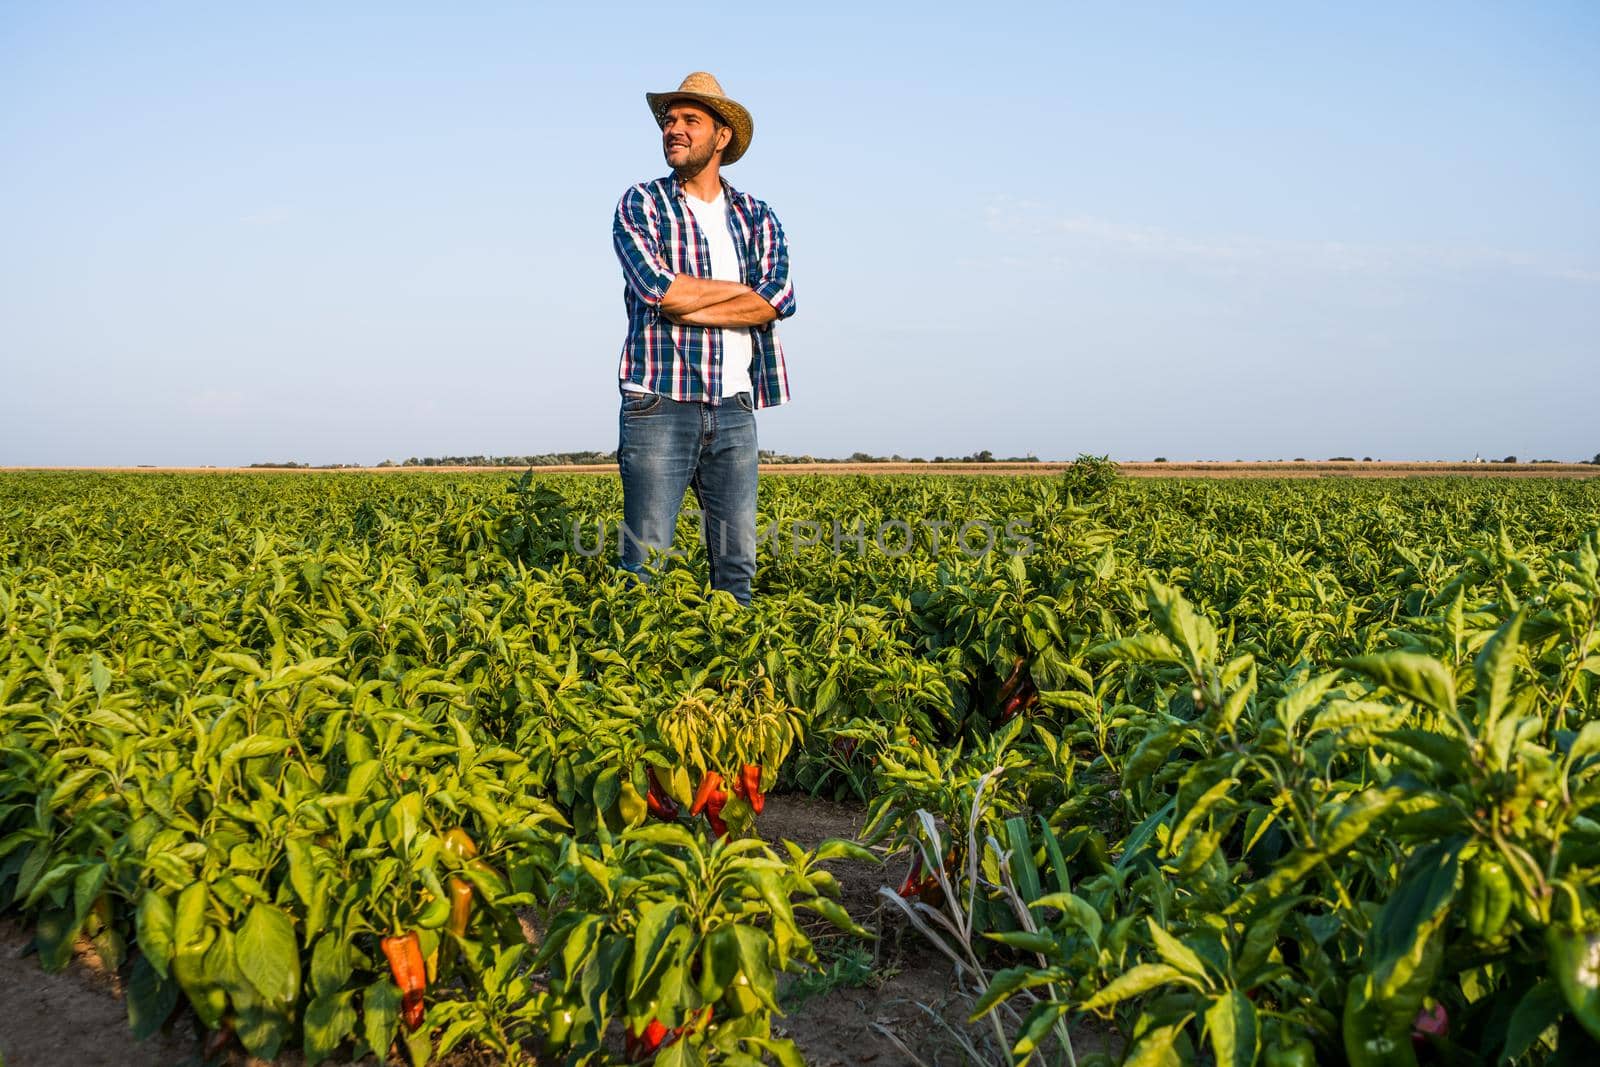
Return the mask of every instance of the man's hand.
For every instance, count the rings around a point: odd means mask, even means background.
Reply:
[[[680,316],[726,301],[743,294],[753,293],[751,289],[741,283],[702,278],[685,274],[677,274],[664,294],[660,304],[661,313],[674,321]]]
[[[777,319],[777,312],[765,299],[747,288],[740,295],[679,315],[666,315],[670,321],[683,325],[695,325],[709,327],[747,327],[762,326]]]

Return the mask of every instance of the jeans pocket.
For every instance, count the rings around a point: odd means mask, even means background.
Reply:
[[[663,399],[661,394],[653,393],[641,393],[628,391],[624,393],[621,403],[622,413],[626,416],[634,416],[652,413],[660,407]]]
[[[740,408],[749,413],[754,413],[754,407],[752,394],[747,392],[739,392],[735,398]]]

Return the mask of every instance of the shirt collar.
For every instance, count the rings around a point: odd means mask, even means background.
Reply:
[[[665,183],[668,194],[675,199],[682,199],[688,194],[677,179],[675,172],[671,172],[663,179]],[[728,202],[733,202],[738,194],[726,177],[719,174],[719,181],[723,195],[727,198]]]

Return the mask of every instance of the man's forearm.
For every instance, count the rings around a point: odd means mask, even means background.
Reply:
[[[746,286],[737,282],[708,279],[682,273],[675,275],[661,302],[661,311],[670,317],[681,316],[726,301],[739,295],[753,292]]]
[[[686,314],[669,316],[672,321],[686,325],[696,325],[710,327],[741,327],[762,326],[776,319],[776,310],[763,298],[747,288],[744,293]]]

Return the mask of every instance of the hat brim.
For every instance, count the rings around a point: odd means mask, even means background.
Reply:
[[[681,90],[645,94],[653,118],[659,123],[661,116],[671,103],[684,100],[696,102],[716,112],[733,131],[733,135],[721,158],[721,165],[725,166],[734,163],[743,156],[753,138],[753,120],[749,112],[743,106],[728,98]]]

